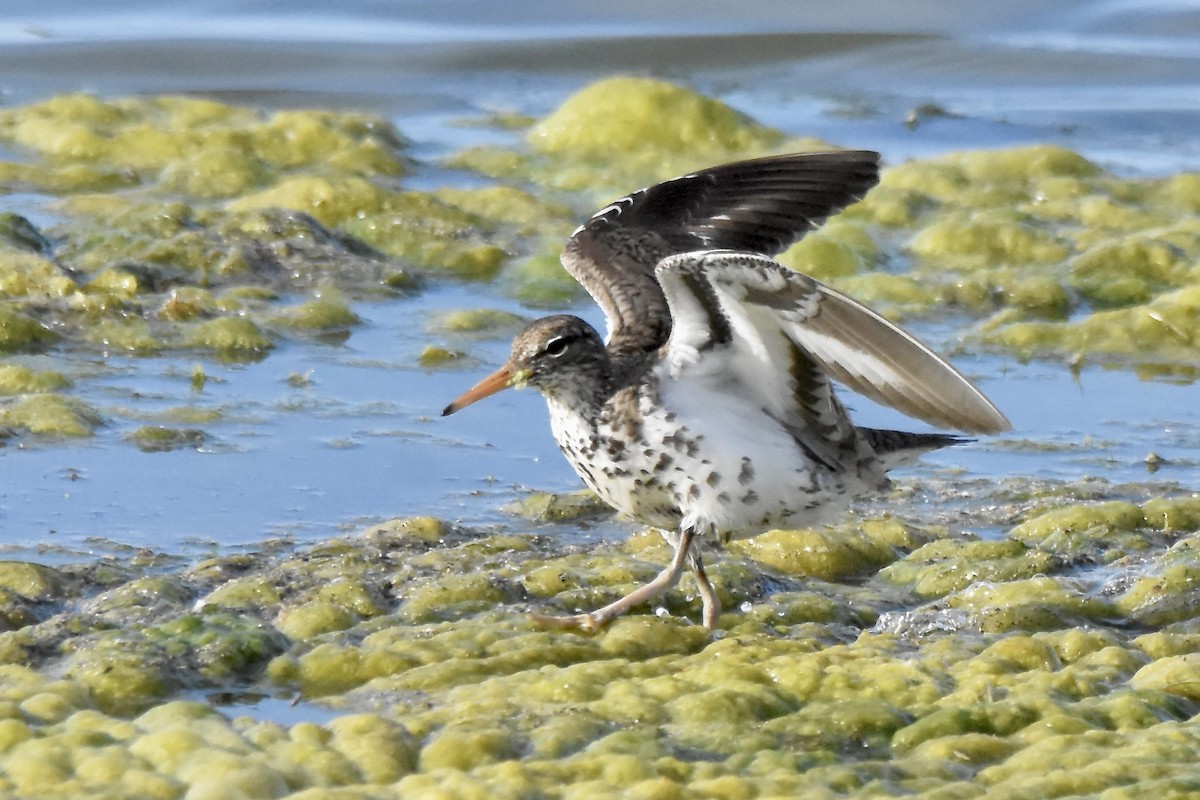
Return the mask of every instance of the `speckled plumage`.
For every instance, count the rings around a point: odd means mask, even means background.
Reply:
[[[720,605],[702,567],[700,543],[717,545],[777,527],[820,525],[842,511],[854,496],[887,487],[886,470],[903,459],[959,440],[952,436],[856,428],[834,393],[831,377],[872,398],[927,421],[971,432],[998,432],[1009,423],[979,391],[931,350],[866,308],[813,279],[780,266],[768,257],[862,194],[876,182],[877,154],[853,152],[786,156],[725,165],[644,189],[605,207],[575,233],[564,250],[563,263],[604,309],[610,332],[606,343],[584,320],[564,314],[537,320],[516,336],[509,362],[446,408],[447,414],[506,387],[529,385],[546,396],[555,440],[577,473],[609,506],[662,531],[676,549],[671,564],[648,585],[596,612],[548,620],[592,630],[671,587],[690,565],[703,596],[705,625],[715,626]]]

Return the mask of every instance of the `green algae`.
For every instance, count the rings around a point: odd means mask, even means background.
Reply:
[[[1138,566],[1129,584],[1116,600],[1118,609],[1125,615],[1144,624],[1159,625],[1192,619],[1200,607],[1200,556],[1197,552],[1200,538],[1193,536],[1176,543],[1164,553]]]
[[[1089,596],[1068,580],[1043,576],[996,584],[976,583],[956,593],[948,599],[948,606],[953,609],[963,609],[972,614],[981,630],[988,632],[1006,632],[1016,630],[1045,630],[1061,628],[1116,616],[1116,609],[1105,600]]]
[[[316,176],[289,178],[266,190],[241,197],[229,204],[230,211],[259,211],[280,208],[308,214],[325,226],[333,225],[343,220],[360,218],[370,213],[377,213],[384,206],[386,195],[383,189],[363,178],[353,177],[334,179]]]
[[[0,591],[17,594],[26,599],[36,601],[49,601],[57,598],[64,590],[64,579],[58,572],[50,568],[35,564],[22,562],[5,561],[0,563]]]
[[[1130,678],[1130,684],[1134,689],[1143,690],[1158,691],[1196,701],[1200,701],[1200,653],[1188,653],[1158,659],[1142,668]]]
[[[40,254],[11,250],[0,246],[0,295],[32,302],[53,300],[70,296],[78,289],[77,284],[70,274],[66,272],[51,260]]]
[[[608,158],[615,153],[639,155],[645,153],[697,153],[714,156],[719,162],[721,153],[739,153],[754,149],[765,149],[782,143],[783,137],[779,132],[763,127],[723,103],[686,88],[660,80],[632,77],[617,77],[591,83],[567,99],[552,113],[538,122],[528,131],[527,137],[533,147],[540,152],[578,159]]]
[[[101,422],[99,415],[83,402],[51,393],[44,393],[23,396],[6,405],[0,405],[0,424],[40,435],[71,438],[91,436],[94,430]]]
[[[1192,532],[1200,530],[1200,497],[1173,498],[1157,497],[1144,502],[1141,507],[1145,523],[1148,527],[1162,531],[1168,534],[1177,534],[1181,532]]]
[[[574,212],[566,205],[543,200],[528,192],[515,187],[498,185],[467,189],[444,188],[434,192],[433,197],[478,219],[486,220],[490,226],[509,226],[522,236],[537,234],[561,235],[565,237],[575,225]]]
[[[53,331],[33,318],[7,307],[0,305],[0,352],[11,352],[31,349],[55,341],[58,337]]]
[[[1010,581],[1030,578],[1051,570],[1057,563],[1052,554],[1031,548],[1014,539],[991,541],[944,539],[925,544],[902,559],[886,566],[879,574],[880,580],[907,588],[922,598],[942,597],[981,581]]]
[[[731,545],[731,550],[745,555],[784,574],[805,575],[830,580],[843,579],[870,571],[893,561],[899,551],[916,547],[924,541],[924,536],[893,520],[867,520],[855,527],[769,531],[753,538]]]
[[[201,322],[187,333],[184,340],[188,346],[198,348],[233,354],[256,354],[271,349],[274,345],[255,323],[249,319],[236,317],[228,317]]]
[[[383,120],[363,115],[317,111],[280,111],[266,116],[254,110],[196,98],[166,97],[105,100],[86,95],[63,95],[25,107],[0,110],[0,138],[43,156],[47,165],[57,168],[86,167],[128,171],[140,185],[150,184],[158,189],[222,197],[237,195],[287,171],[303,168],[335,168],[341,172],[398,175],[403,171],[398,134]],[[75,189],[92,189],[90,180]],[[59,192],[68,188],[58,181]]]
[[[979,341],[1023,357],[1063,357],[1169,363],[1195,359],[1194,314],[1195,261],[1200,249],[1193,223],[1180,221],[1171,186],[1190,186],[1184,175],[1157,179],[1118,179],[1072,152],[1046,145],[1000,151],[963,153],[893,166],[884,171],[881,185],[847,213],[847,217],[905,231],[904,248],[913,259],[910,271],[870,281],[847,256],[827,247],[831,268],[825,277],[857,297],[909,315],[926,314],[948,303],[987,318],[978,326]]]
[[[267,606],[272,607],[278,605],[282,598],[280,588],[272,577],[258,574],[228,580],[202,599],[203,606],[224,609],[243,609]]]
[[[352,327],[360,323],[361,319],[342,300],[329,298],[320,298],[299,305],[283,308],[269,318],[272,325],[298,330],[319,331],[327,331]]]
[[[1041,550],[1072,560],[1112,561],[1129,553],[1149,549],[1152,541],[1139,530],[1145,525],[1145,516],[1141,508],[1131,503],[1114,501],[1090,506],[1071,506],[1048,511],[1014,528],[1010,534],[1015,540],[1038,544]]]
[[[358,294],[382,288],[408,290],[415,286],[405,267],[341,231],[323,227],[318,218],[336,225],[368,212],[384,212],[396,204],[394,182],[405,172],[401,137],[383,120],[359,114],[316,111],[263,112],[192,98],[101,99],[84,95],[66,95],[28,106],[0,110],[0,139],[28,161],[5,165],[0,180],[18,182],[24,189],[61,195],[55,228],[44,232],[19,215],[7,214],[0,226],[0,350],[21,353],[61,341],[146,356],[173,349],[197,347],[240,358],[264,352],[272,343],[247,326],[269,322],[282,336],[349,328],[357,318],[348,309],[325,305],[269,310],[277,290],[334,285]],[[252,313],[254,320],[225,321]],[[252,291],[266,291],[249,304]]]
[[[101,319],[89,327],[83,336],[85,341],[103,347],[106,352],[121,352],[136,355],[146,356],[155,354],[164,349],[165,343],[157,337],[150,324],[144,320],[134,318]]]
[[[511,335],[527,322],[526,318],[515,313],[493,309],[464,309],[443,314],[432,321],[430,326],[432,330],[443,333],[464,334],[490,338]]]
[[[313,638],[321,634],[348,629],[353,626],[355,619],[345,608],[333,603],[316,601],[286,610],[277,618],[276,625],[282,634],[294,640],[303,640]]]
[[[399,192],[375,197],[368,202],[372,206],[336,217],[347,232],[381,252],[428,269],[441,271],[453,277],[470,280],[490,280],[498,273],[508,256],[506,249],[492,241],[497,224],[478,214],[444,201],[429,193]]]
[[[989,211],[983,212],[960,212],[947,214],[920,230],[908,246],[915,255],[944,267],[969,271],[999,265],[1044,265],[1062,262],[1070,251],[1051,235],[1018,216],[1004,211]]]
[[[563,269],[559,256],[561,245],[559,240],[552,240],[543,250],[508,266],[499,277],[501,285],[509,296],[529,306],[545,308],[563,308],[584,295],[583,288]]]
[[[14,395],[51,392],[66,388],[72,383],[60,373],[50,370],[35,370],[20,364],[0,364],[0,395]]]
[[[174,428],[162,426],[142,426],[127,434],[126,438],[144,452],[161,452],[198,447],[204,443],[207,437],[205,433],[201,430],[189,428]]]
[[[610,514],[612,509],[588,489],[575,492],[565,493],[534,492],[525,495],[517,501],[502,508],[509,513],[527,519],[537,521],[554,521],[573,520]]]
[[[1124,238],[1113,241],[1103,241],[1083,251],[1073,260],[1067,285],[1079,292],[1080,296],[1096,308],[1114,308],[1146,303],[1163,290],[1186,285],[1193,266],[1180,249],[1165,241],[1147,237],[1139,240]]]
[[[530,180],[552,189],[588,193],[590,205],[638,187],[713,164],[785,150],[829,149],[829,145],[813,140],[788,141],[782,133],[762,125],[724,103],[687,87],[657,79],[622,76],[596,81],[565,100],[556,110],[533,124],[525,134],[532,153],[489,147],[472,148],[447,159],[448,165],[493,177]]]
[[[1063,757],[1088,740],[1087,758],[1132,764],[1147,779],[1177,771],[1200,747],[1194,724],[1196,670],[1186,638],[1170,646],[1114,628],[1063,627],[1039,633],[1017,625],[1006,633],[946,633],[918,642],[871,632],[837,633],[840,627],[765,618],[718,639],[697,626],[635,613],[593,637],[539,629],[502,607],[520,599],[491,600],[439,622],[413,623],[404,611],[412,589],[459,580],[459,597],[487,601],[505,580],[575,557],[425,518],[395,521],[300,553],[215,560],[168,581],[139,579],[94,608],[103,615],[150,614],[115,638],[98,629],[74,643],[66,677],[49,680],[26,666],[0,665],[0,702],[20,703],[21,717],[0,719],[4,787],[29,791],[55,780],[73,792],[130,792],[160,785],[201,792],[277,795],[282,787],[366,798],[390,792],[485,790],[500,796],[619,796],[641,786],[646,792],[701,793],[939,797],[962,781],[984,781],[996,791],[1048,786]],[[304,721],[290,725],[221,716],[202,704],[169,700],[175,686],[215,683],[265,665],[267,680],[345,704],[350,710],[323,726]],[[198,590],[269,585],[274,592],[237,590],[239,607],[193,613]],[[881,541],[912,547],[911,532],[884,519],[874,535]],[[1076,783],[1096,790],[1124,786],[1122,775],[1106,773]],[[1026,598],[1049,592],[1016,581],[1012,594]],[[774,589],[759,590],[759,605],[774,604]],[[53,638],[41,643],[34,660],[48,658]],[[329,574],[344,576],[344,590],[331,589]],[[50,634],[43,624],[28,631],[36,639]],[[614,549],[604,558],[622,562],[629,557]],[[94,665],[113,663],[112,680]],[[378,593],[386,585],[402,587],[398,594]],[[37,756],[39,767],[14,763]],[[272,616],[281,599],[288,610]]]
[[[878,245],[865,227],[859,224],[836,220],[809,234],[778,257],[779,262],[820,280],[827,281],[859,274],[875,266],[881,258],[881,252]]]
[[[428,369],[456,366],[461,364],[468,359],[467,354],[458,350],[453,350],[433,345],[426,345],[417,356],[417,363],[422,367]]]

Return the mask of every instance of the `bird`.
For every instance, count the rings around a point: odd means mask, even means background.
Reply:
[[[970,434],[997,434],[1012,428],[1004,414],[960,372],[916,338],[853,299],[810,276],[783,266],[772,258],[864,194],[878,182],[881,156],[870,150],[846,150],[773,156],[718,165],[635,191],[599,210],[569,237],[560,261],[602,309],[608,330],[605,337],[580,317],[561,313],[535,320],[517,333],[505,363],[444,408],[445,417],[504,389],[532,387],[545,397],[556,444],[584,483],[610,507],[661,532],[672,547],[672,560],[648,583],[597,610],[562,616],[534,614],[539,621],[591,633],[673,588],[690,568],[702,602],[702,623],[716,629],[722,606],[704,567],[702,551],[778,528],[814,527],[837,520],[854,498],[888,487],[887,471],[926,452],[968,440],[956,434],[907,432],[856,426],[835,392],[835,383],[930,424]]]

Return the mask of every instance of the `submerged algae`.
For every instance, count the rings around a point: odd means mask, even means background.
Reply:
[[[203,431],[196,429],[184,429],[161,426],[141,426],[130,433],[126,436],[143,452],[163,452],[180,449],[199,447],[207,438]]]

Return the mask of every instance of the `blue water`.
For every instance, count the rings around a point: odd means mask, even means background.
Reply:
[[[541,115],[588,81],[617,72],[659,75],[697,85],[772,126],[844,145],[880,149],[892,163],[951,150],[1053,141],[1078,150],[1126,175],[1200,168],[1200,4],[1178,2],[850,3],[690,2],[685,4],[518,2],[107,2],[5,2],[0,5],[0,102],[9,106],[72,90],[105,94],[184,92],[248,104],[368,109],[391,117],[423,161],[504,135],[457,123],[495,110]],[[509,393],[446,421],[436,411],[505,354],[505,341],[469,344],[479,362],[474,369],[430,372],[412,367],[438,310],[475,305],[534,313],[488,290],[444,285],[403,300],[359,304],[365,323],[343,344],[290,342],[256,365],[203,364],[211,379],[198,396],[189,384],[195,357],[128,360],[57,352],[94,376],[74,389],[110,420],[91,441],[0,447],[0,548],[14,556],[69,560],[133,545],[186,553],[252,545],[270,537],[306,542],[395,515],[428,513],[478,524],[511,524],[499,506],[529,489],[572,490],[578,484],[553,447],[541,402],[530,393]],[[1063,482],[1090,475],[1115,483],[1147,479],[1143,458],[1152,451],[1168,461],[1154,478],[1187,489],[1200,486],[1200,389],[1091,367],[1075,378],[1061,365],[970,355],[955,359],[1013,419],[1015,434],[931,455],[916,474],[961,470],[966,477],[1032,476]],[[211,437],[200,450],[142,454],[122,437],[162,409],[188,404],[222,409],[223,421],[201,426]],[[7,194],[0,207],[42,221],[48,197]],[[905,126],[907,112],[932,103],[952,113]],[[419,186],[463,179],[426,166],[413,179]],[[907,424],[878,409],[861,408],[865,424]],[[935,345],[954,340],[951,324],[922,331]],[[601,524],[583,535],[617,535],[624,529]],[[310,376],[306,387],[288,383],[294,373]]]

